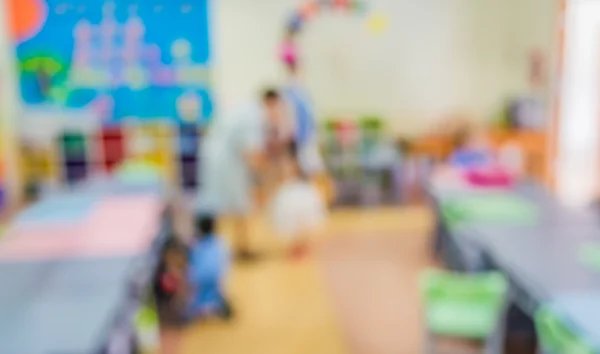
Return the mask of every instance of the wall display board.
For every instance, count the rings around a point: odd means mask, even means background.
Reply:
[[[73,108],[87,107],[94,110],[103,122],[120,122],[124,119],[190,121],[201,123],[209,120],[212,114],[208,12],[207,0],[152,1],[144,2],[133,0],[112,1],[108,0],[13,0],[11,10],[20,71],[21,94],[26,104],[50,103]]]
[[[109,172],[126,158],[138,158],[155,163],[169,180],[188,168],[175,166],[191,159],[180,158],[178,151],[180,125],[200,127],[210,122],[213,114],[212,87],[210,74],[211,56],[209,41],[208,0],[143,1],[130,0],[8,0],[13,40],[16,46],[21,94],[29,112],[50,111],[33,117],[24,117],[19,124],[21,135],[28,136],[27,125],[52,127],[43,138],[23,139],[25,147],[44,157],[44,164],[25,159],[22,163],[37,179],[57,181],[61,183],[75,182],[96,171]],[[85,130],[85,136],[72,137],[82,132],[63,125],[62,112],[82,112],[79,125],[94,128]],[[40,149],[39,141],[55,144]],[[182,172],[179,179],[191,179]],[[70,148],[78,145],[79,153]],[[49,164],[54,168],[40,168]],[[37,142],[32,150],[31,141]]]

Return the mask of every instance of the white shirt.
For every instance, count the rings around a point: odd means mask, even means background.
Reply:
[[[244,211],[251,206],[251,200],[252,172],[246,160],[246,154],[253,151],[258,151],[264,148],[266,136],[266,116],[260,104],[252,104],[245,106],[229,115],[217,118],[210,128],[201,145],[199,170],[199,204],[207,208],[215,208],[226,211]]]

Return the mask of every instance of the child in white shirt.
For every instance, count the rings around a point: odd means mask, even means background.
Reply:
[[[271,203],[270,214],[273,225],[278,234],[291,243],[290,252],[292,256],[302,256],[307,250],[310,237],[316,234],[323,225],[326,218],[326,207],[321,194],[302,170],[298,161],[298,154],[296,142],[289,142],[286,157],[284,161],[284,181],[277,191]]]

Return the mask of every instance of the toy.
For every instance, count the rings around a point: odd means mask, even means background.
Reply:
[[[464,177],[471,185],[481,187],[500,187],[507,188],[513,185],[514,180],[513,176],[507,171],[499,167],[493,167],[495,168],[483,169],[475,169],[466,171]]]

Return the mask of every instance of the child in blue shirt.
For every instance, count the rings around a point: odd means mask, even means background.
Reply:
[[[196,238],[190,248],[188,281],[191,291],[191,317],[196,317],[216,314],[225,319],[230,319],[233,315],[231,307],[223,292],[223,281],[230,264],[230,256],[228,248],[222,238],[215,234],[216,223],[213,215],[204,214],[196,217]]]

